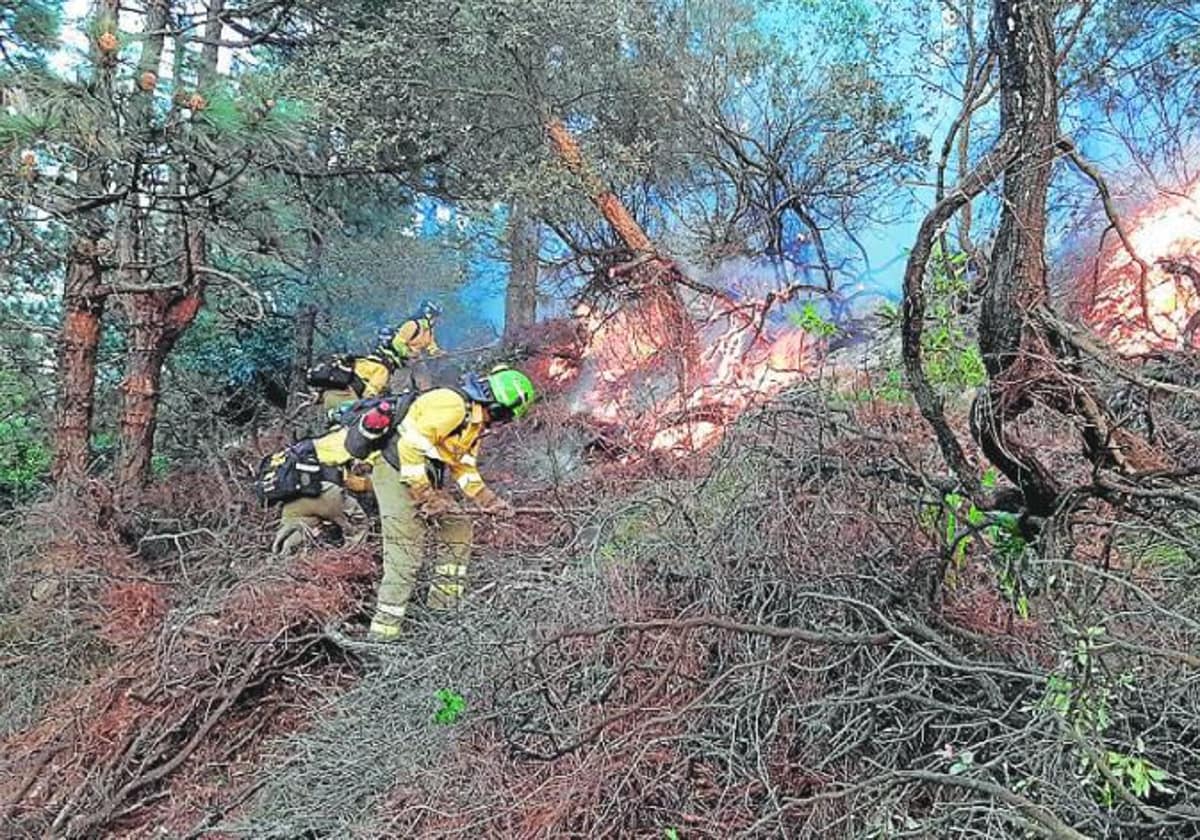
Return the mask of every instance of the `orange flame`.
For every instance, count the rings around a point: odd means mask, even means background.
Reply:
[[[1148,266],[1144,279],[1141,267],[1116,236],[1110,238],[1092,266],[1093,276],[1083,282],[1094,283],[1095,296],[1086,315],[1086,321],[1120,353],[1133,356],[1164,350],[1197,347],[1200,317],[1200,290],[1196,281],[1200,276],[1200,183],[1200,178],[1183,191],[1165,194],[1138,212],[1127,227],[1134,253]]]
[[[712,300],[700,314],[689,314],[692,337],[680,336],[679,307],[668,299],[650,298],[607,315],[584,305],[575,311],[588,336],[580,360],[573,408],[603,423],[621,425],[633,442],[645,450],[681,455],[705,450],[722,440],[725,428],[747,410],[813,371],[824,351],[823,342],[797,327],[775,337],[759,329],[760,307],[734,308],[725,301]]]

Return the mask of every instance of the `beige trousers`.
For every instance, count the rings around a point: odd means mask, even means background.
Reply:
[[[339,485],[331,482],[325,482],[321,496],[298,498],[283,504],[280,524],[272,544],[272,552],[277,555],[288,555],[300,548],[327,522],[339,525],[347,544],[360,542],[365,537],[367,529],[366,517],[355,499]]]
[[[433,567],[427,604],[431,609],[451,609],[457,607],[464,589],[473,534],[473,523],[470,516],[449,514],[430,522],[419,515],[411,498],[409,488],[401,482],[399,473],[382,459],[374,468],[372,480],[382,523],[383,553],[383,577],[379,587],[376,612],[370,629],[375,635],[386,637],[397,637],[414,586],[428,549],[432,548]]]

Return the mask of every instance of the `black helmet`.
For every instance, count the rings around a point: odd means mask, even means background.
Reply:
[[[443,310],[441,306],[433,300],[425,300],[420,303],[417,313],[417,317],[422,317],[430,320],[439,317],[443,314]]]

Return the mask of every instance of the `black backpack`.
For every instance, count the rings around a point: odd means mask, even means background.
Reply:
[[[348,355],[336,355],[321,360],[306,371],[306,381],[308,385],[320,389],[341,390],[353,387],[358,378],[354,370],[356,357]]]
[[[360,400],[339,407],[329,412],[330,426],[348,428],[345,447],[349,453],[358,459],[363,459],[372,453],[383,449],[392,438],[419,392],[413,389],[406,389],[396,394]],[[363,416],[385,404],[389,406],[388,413],[390,424],[382,431],[368,433],[359,422]]]
[[[322,482],[331,478],[331,470],[319,463],[312,440],[304,440],[291,445],[282,450],[264,457],[258,467],[254,484],[256,494],[260,501],[269,504],[283,503],[301,497],[316,497],[322,494]]]

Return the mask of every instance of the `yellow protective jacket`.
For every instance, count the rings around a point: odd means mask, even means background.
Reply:
[[[427,459],[443,462],[454,480],[467,497],[475,498],[485,487],[477,465],[480,437],[485,427],[485,415],[482,407],[468,400],[454,389],[438,388],[424,393],[413,402],[401,424],[399,432],[387,446],[392,449],[383,456],[398,464],[401,480],[414,489],[430,487],[430,480],[425,468]]]
[[[366,399],[375,397],[387,391],[392,371],[379,359],[369,356],[357,357],[353,366],[354,373],[362,383],[361,398]]]
[[[430,356],[437,356],[441,351],[436,342],[431,321],[426,318],[414,318],[402,324],[393,337],[391,343],[393,349],[402,360],[423,352]]]
[[[346,443],[350,428],[341,428],[312,439],[313,448],[318,462],[323,466],[342,470],[337,482],[353,492],[370,492],[370,479],[352,474],[351,468],[357,459],[349,452]],[[332,475],[325,480],[334,480]]]
[[[340,428],[312,440],[317,459],[322,465],[340,467],[344,466],[355,460],[346,447],[346,439],[350,428]]]

